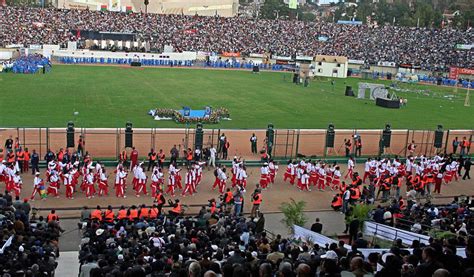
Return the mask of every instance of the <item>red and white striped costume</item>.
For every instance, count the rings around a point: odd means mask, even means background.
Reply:
[[[104,170],[100,170],[100,173],[98,177],[98,195],[101,196],[108,195],[108,178]]]
[[[175,172],[174,171],[170,171],[170,174],[168,178],[168,188],[166,192],[168,194],[172,193],[171,194],[171,196],[175,196],[176,178]]]
[[[20,175],[18,174],[16,174],[13,179],[13,186],[12,188],[15,194],[15,196],[17,196],[19,197],[21,193],[22,183],[22,179]]]
[[[291,163],[290,162],[287,166],[286,173],[285,171],[284,177],[284,181],[290,180],[290,184],[294,185],[295,177],[295,165]]]
[[[237,181],[238,185],[244,188],[246,188],[247,182],[247,176],[248,178],[245,168],[241,167],[240,167],[238,171],[237,177]]]
[[[85,184],[86,197],[90,199],[92,197],[93,197],[96,191],[95,192],[94,181],[94,175],[92,172],[92,170],[91,170],[84,176]]]
[[[119,168],[116,173],[115,184],[116,197],[121,197],[126,198],[125,194],[125,190],[127,173],[121,168]]]
[[[278,168],[278,166],[273,163],[275,162],[271,161],[268,163],[269,173],[269,182],[272,184],[274,184],[275,178],[277,174]]]
[[[266,189],[268,185],[268,181],[269,169],[267,164],[265,162],[264,166],[261,167],[261,173],[260,182],[259,182],[262,189]]]
[[[347,170],[348,170],[344,178],[345,179],[347,179],[349,177],[351,180],[353,177],[353,172],[355,164],[353,159],[349,159],[347,165]]]
[[[196,179],[196,175],[194,171],[194,170],[189,169],[186,173],[185,186],[182,192],[182,196],[184,197],[188,192],[191,195],[193,195],[193,193],[196,193],[195,185]]]
[[[137,171],[137,183],[135,187],[136,195],[138,198],[140,194],[141,193],[145,193],[143,194],[147,195],[146,185],[147,179],[147,177],[145,173],[144,172],[143,168],[139,167],[139,168]]]
[[[73,194],[74,190],[73,185],[73,178],[72,171],[69,171],[69,172],[63,175],[63,181],[65,186],[66,192],[66,198],[71,199],[73,199]]]
[[[152,197],[156,197],[157,193],[158,192],[162,192],[163,190],[162,185],[163,187],[164,181],[164,175],[159,168],[155,168],[151,177],[152,184],[151,182]]]
[[[56,197],[60,196],[59,195],[59,177],[56,171],[54,170],[52,171],[51,172],[48,181],[49,181],[49,185],[47,190],[47,194],[50,195],[50,194]]]

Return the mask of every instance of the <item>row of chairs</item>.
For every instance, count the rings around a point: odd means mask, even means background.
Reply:
[[[131,58],[106,58],[84,57],[59,57],[59,62],[66,64],[119,64],[126,65],[130,64],[135,61]],[[184,66],[189,67],[193,66],[193,61],[189,60],[181,61],[183,60],[168,60],[148,59],[144,59],[139,61],[146,66]]]

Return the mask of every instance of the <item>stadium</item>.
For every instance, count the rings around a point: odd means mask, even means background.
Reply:
[[[461,276],[474,275],[474,189],[470,174],[474,128],[474,112],[470,102],[474,71],[474,5],[468,1],[395,0],[389,1],[224,0],[90,1],[83,0],[39,1],[0,0],[0,221],[1,225],[0,276],[248,276]]]

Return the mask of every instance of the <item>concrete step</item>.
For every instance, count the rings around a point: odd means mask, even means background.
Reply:
[[[79,270],[78,251],[69,251],[65,252],[60,252],[60,256],[57,261],[58,263],[58,267],[57,267],[55,272],[55,276],[59,277],[68,276],[75,277],[73,276],[78,276],[79,272]]]

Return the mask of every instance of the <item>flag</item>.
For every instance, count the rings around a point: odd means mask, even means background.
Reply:
[[[126,6],[126,12],[127,14],[132,13],[132,7],[130,6]]]
[[[292,9],[297,9],[298,4],[298,0],[289,0],[289,8]]]
[[[101,7],[101,11],[107,11],[107,5],[101,5],[100,9]]]

